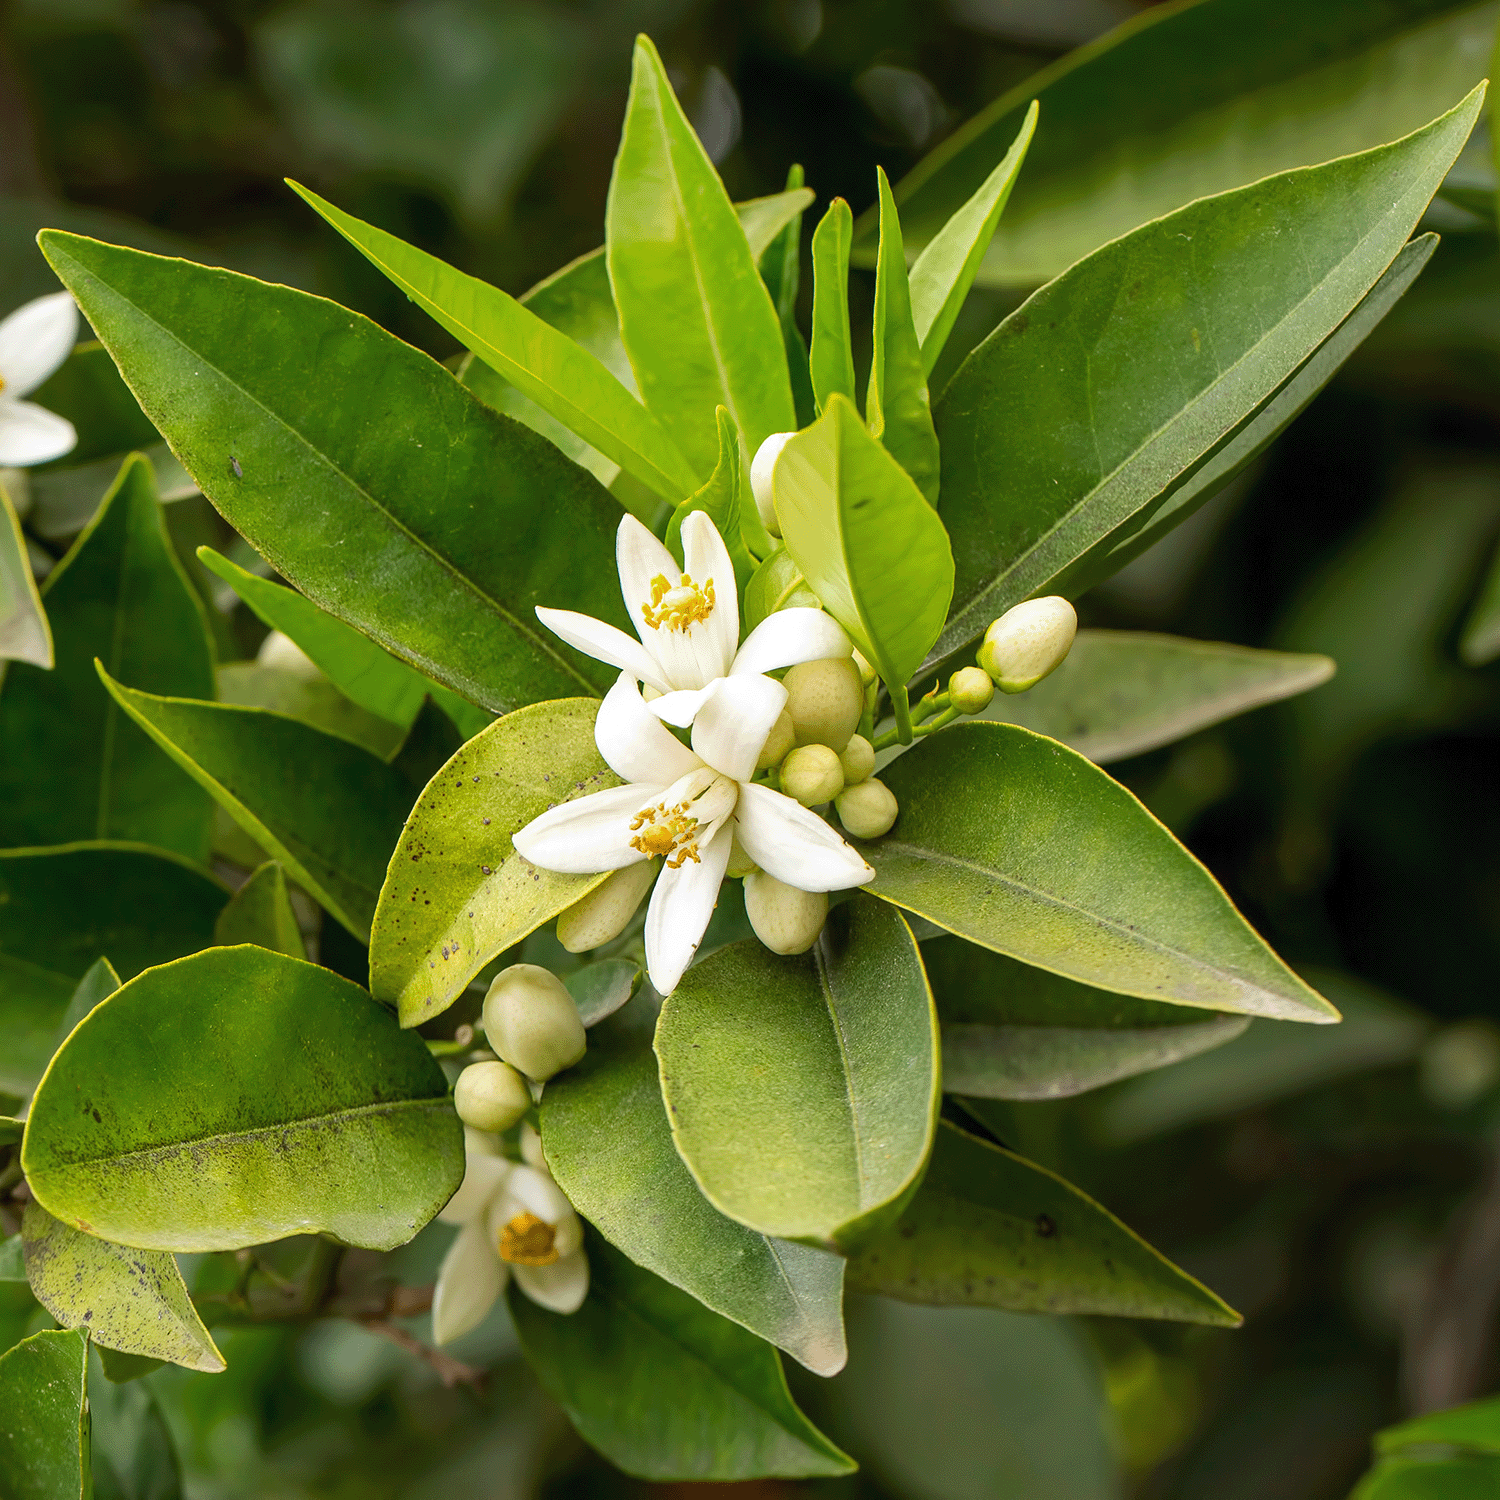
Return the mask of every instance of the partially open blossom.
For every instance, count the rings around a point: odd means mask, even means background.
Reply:
[[[21,399],[43,384],[69,356],[77,339],[78,311],[72,295],[61,291],[27,302],[0,322],[0,466],[23,467],[44,463],[70,452],[78,441],[72,423],[39,405]]]

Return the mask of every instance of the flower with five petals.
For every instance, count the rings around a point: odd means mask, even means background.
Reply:
[[[71,353],[77,338],[78,311],[71,293],[61,292],[31,300],[0,321],[0,466],[23,467],[44,463],[70,452],[78,437],[72,423],[41,406],[22,398],[46,381]]]

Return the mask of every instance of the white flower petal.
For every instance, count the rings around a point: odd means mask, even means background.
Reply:
[[[552,1265],[541,1267],[516,1266],[512,1268],[518,1286],[534,1302],[552,1312],[565,1315],[576,1312],[586,1298],[589,1284],[589,1269],[585,1252],[580,1249],[573,1254],[562,1257]]]
[[[683,728],[689,727],[700,709],[717,690],[718,678],[703,688],[695,690],[685,689],[665,694],[650,701],[648,708],[651,713],[665,722]]]
[[[731,671],[733,675],[752,673],[758,674],[810,661],[851,655],[853,645],[841,625],[824,611],[808,607],[796,607],[773,612],[751,632],[735,657]]]
[[[791,798],[762,786],[742,785],[736,815],[739,842],[752,860],[770,875],[788,885],[810,892],[826,892],[861,886],[874,878],[875,872],[843,838],[823,820]]]
[[[507,1279],[507,1267],[498,1257],[482,1220],[462,1228],[442,1260],[434,1290],[432,1312],[434,1344],[443,1345],[471,1330],[481,1323],[503,1290]]]
[[[691,512],[685,519],[681,531],[685,571],[702,587],[712,580],[716,606],[706,622],[692,629],[696,645],[699,630],[705,634],[704,643],[712,652],[712,678],[728,674],[738,645],[739,627],[737,585],[729,552],[715,524],[705,512]]]
[[[501,1210],[492,1217],[492,1224],[498,1225],[523,1212],[529,1213],[551,1225],[556,1225],[573,1213],[570,1202],[548,1173],[529,1166],[516,1165],[507,1181],[505,1191],[498,1201]]]
[[[44,463],[68,453],[77,445],[77,433],[71,422],[32,402],[12,400],[0,395],[0,467],[22,467]]]
[[[657,882],[648,910],[645,934],[648,973],[653,985],[662,996],[673,991],[699,946],[715,905],[733,843],[729,825],[724,825],[700,849],[700,862],[687,861],[677,869],[664,868]]]
[[[5,381],[5,395],[13,399],[26,395],[43,383],[66,359],[76,343],[79,322],[77,306],[71,294],[65,291],[35,299],[21,306],[0,322],[0,375]]]
[[[771,728],[788,700],[787,688],[768,676],[748,675],[722,678],[714,685],[710,698],[698,711],[692,730],[693,749],[705,763],[737,782],[748,782],[755,773],[757,762]]]
[[[559,873],[588,874],[624,868],[647,857],[630,846],[631,823],[639,809],[659,796],[661,787],[634,784],[599,792],[558,805],[544,813],[514,835],[512,841],[519,854],[536,866]]]
[[[581,613],[537,607],[535,612],[539,620],[563,641],[588,655],[625,671],[663,692],[669,691],[669,686],[654,656],[640,642],[613,626]]]
[[[471,1150],[467,1152],[465,1176],[460,1186],[437,1216],[444,1223],[463,1225],[482,1218],[491,1200],[504,1184],[513,1166],[503,1157]]]
[[[655,630],[645,624],[641,607],[650,601],[652,580],[660,574],[675,584],[682,574],[665,546],[636,518],[627,514],[622,518],[617,533],[617,561],[623,602],[647,651],[654,651]]]
[[[699,758],[665,728],[656,714],[656,704],[672,701],[680,695],[668,694],[647,705],[629,674],[622,674],[605,698],[597,716],[595,728],[596,746],[613,771],[628,782],[665,786],[700,766]]]

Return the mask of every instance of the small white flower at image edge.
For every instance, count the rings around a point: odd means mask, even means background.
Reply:
[[[31,300],[0,321],[0,467],[29,467],[61,457],[76,446],[78,436],[71,422],[35,403],[22,399],[43,384],[65,361],[77,342],[79,315],[71,293],[59,292]]]

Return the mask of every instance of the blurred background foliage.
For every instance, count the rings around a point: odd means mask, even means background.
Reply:
[[[1433,209],[1444,243],[1413,291],[1273,450],[1198,515],[1084,602],[1084,621],[1333,655],[1339,675],[1318,691],[1112,768],[1212,867],[1253,921],[1346,1010],[1342,1028],[1254,1025],[1222,1050],[1073,1101],[973,1105],[975,1121],[1082,1186],[1246,1314],[1239,1333],[853,1301],[850,1368],[829,1384],[793,1373],[800,1399],[865,1465],[847,1482],[747,1487],[910,1500],[1243,1500],[1316,1500],[1348,1494],[1380,1425],[1494,1390],[1500,1374],[1500,665],[1464,666],[1456,642],[1500,530],[1500,256],[1482,202],[1459,191]],[[651,31],[734,197],[777,191],[796,160],[819,195],[870,205],[878,162],[896,180],[957,125],[1016,82],[1136,12],[1126,0],[9,0],[0,32],[0,313],[55,284],[30,242],[43,223],[184,253],[339,298],[441,358],[454,346],[281,185],[293,175],[348,209],[516,293],[598,241],[635,30]],[[455,1384],[353,1321],[221,1331],[229,1372],[212,1378],[167,1368],[150,1375],[192,1497],[593,1497],[645,1493],[590,1455],[529,1377],[501,1309],[454,1352],[492,1370],[485,1385]],[[108,476],[82,498],[36,474],[29,528],[40,570],[86,519]],[[136,1444],[101,1480],[101,1494],[171,1495],[171,1461]],[[170,508],[179,548],[233,542],[201,497]],[[0,1344],[46,1322],[21,1283],[0,1283]],[[953,344],[979,339],[1021,294],[976,291]],[[224,660],[252,655],[263,627],[218,599]],[[406,1282],[429,1280],[447,1232],[436,1225],[409,1248]],[[94,1419],[104,1453],[125,1420],[97,1401]]]

